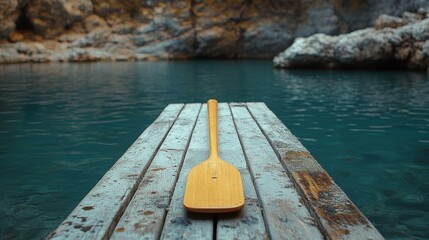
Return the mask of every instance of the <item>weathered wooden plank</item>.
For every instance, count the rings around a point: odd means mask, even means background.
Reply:
[[[238,137],[233,121],[230,109],[227,103],[220,103],[218,109],[219,150],[219,154],[221,158],[239,169],[242,177],[245,199],[245,204],[243,210],[236,213],[218,215],[218,219],[216,227],[216,235],[217,239],[267,239],[268,235],[266,231],[264,221],[255,188],[253,184],[241,146]]]
[[[103,239],[108,238],[116,223],[136,190],[139,183],[144,173],[155,154],[183,107],[183,104],[173,104],[166,107],[159,117],[146,129],[126,152],[112,167],[86,196],[59,227],[47,237],[50,239]]]
[[[158,239],[163,225],[164,220],[170,200],[178,175],[184,157],[202,104],[187,104],[182,111],[161,146],[144,176],[133,198],[122,216],[113,233],[111,239]]]
[[[269,234],[272,239],[324,239],[316,224],[315,220],[311,215],[305,206],[301,197],[297,192],[292,182],[289,178],[270,144],[254,121],[247,109],[245,104],[230,104],[236,128],[248,162],[263,208]]]
[[[209,156],[208,144],[207,121],[207,108],[205,103],[202,107],[195,126],[187,152],[174,191],[166,218],[164,222],[164,226],[162,230],[161,239],[211,239],[213,235],[214,214],[203,214],[187,213],[183,205],[184,192],[186,183],[187,176],[191,168],[203,161]]]
[[[312,211],[321,225],[325,235],[330,239],[384,239],[381,235],[338,186],[327,173],[299,141],[289,130],[274,113],[272,113],[264,103],[248,103],[247,106],[252,115],[284,164],[301,193],[306,198],[306,204]]]

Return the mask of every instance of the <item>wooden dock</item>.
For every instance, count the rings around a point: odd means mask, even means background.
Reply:
[[[218,113],[220,157],[226,160],[240,170],[244,187],[245,199],[244,209],[238,213],[220,214],[205,214],[187,213],[183,206],[184,189],[187,175],[191,168],[207,158],[209,153],[208,142],[207,109],[206,104],[169,104],[156,120],[150,125],[63,222],[58,228],[49,235],[47,239],[225,239],[384,239],[380,234],[298,140],[264,103],[220,103]]]

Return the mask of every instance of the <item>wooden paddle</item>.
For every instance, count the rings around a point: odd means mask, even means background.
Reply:
[[[210,146],[210,155],[208,159],[192,168],[188,176],[187,181],[184,198],[184,206],[188,211],[206,213],[218,213],[231,212],[239,210],[244,206],[244,197],[242,181],[240,173],[234,166],[220,159],[218,152],[218,138],[217,115],[217,110],[218,104],[217,100],[211,99],[207,102],[208,110],[209,138]]]

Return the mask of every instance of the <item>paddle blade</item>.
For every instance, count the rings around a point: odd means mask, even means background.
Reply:
[[[235,167],[222,160],[217,160],[215,161],[205,161],[193,168],[188,175],[184,198],[184,206],[188,211],[206,213],[218,213],[231,212],[239,210],[244,206],[244,198],[242,181],[240,173]]]

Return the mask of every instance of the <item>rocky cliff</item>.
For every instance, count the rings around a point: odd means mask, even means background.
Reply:
[[[371,25],[381,13],[397,16],[406,11],[414,11],[423,6],[429,5],[428,0],[386,0],[382,1],[360,0],[238,0],[231,1],[171,0],[129,0],[125,1],[117,0],[2,0],[0,4],[0,63],[62,61],[133,60],[158,59],[215,58],[269,58],[290,46],[296,37],[306,37],[315,33],[336,34],[345,33]]]

